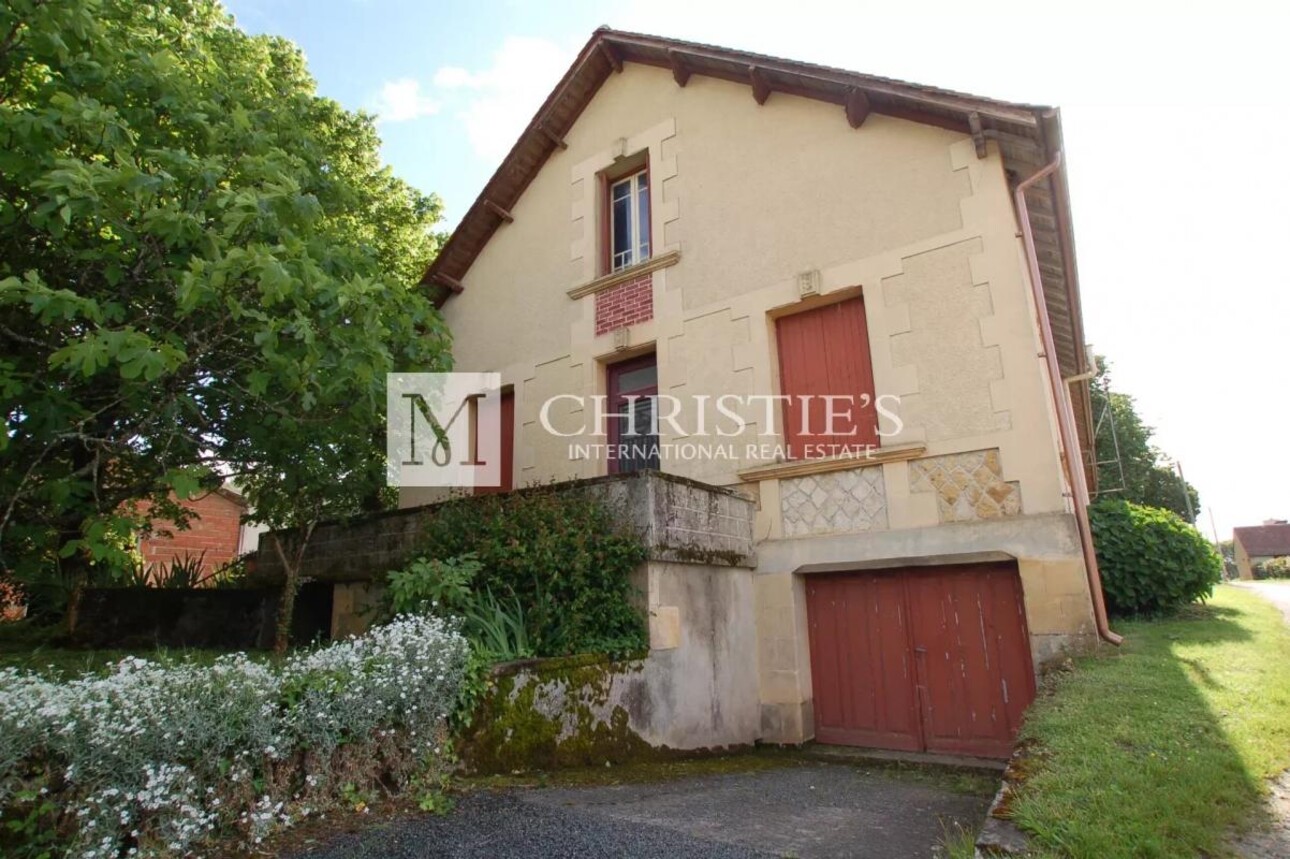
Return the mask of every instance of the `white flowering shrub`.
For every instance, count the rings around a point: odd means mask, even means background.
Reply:
[[[292,656],[276,667],[259,664],[238,653],[219,658],[213,665],[123,660],[109,674],[59,682],[14,669],[0,669],[0,803],[8,834],[0,834],[0,855],[22,855],[25,840],[38,830],[47,844],[51,830],[61,854],[74,857],[179,856],[193,853],[209,836],[234,833],[252,843],[352,790],[394,785],[443,767],[445,723],[457,700],[470,648],[452,623],[435,617],[403,616],[362,636]],[[46,848],[26,845],[35,856]]]

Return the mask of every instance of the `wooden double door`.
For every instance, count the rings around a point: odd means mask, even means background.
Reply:
[[[816,740],[827,743],[991,757],[1008,757],[1025,710],[1034,698],[1035,684],[1021,588],[1015,562],[808,575],[806,581]]]

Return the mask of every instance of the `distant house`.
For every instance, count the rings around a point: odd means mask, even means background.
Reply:
[[[245,552],[255,549],[258,542],[258,532],[243,523],[242,518],[247,510],[247,503],[238,493],[226,488],[221,488],[183,504],[194,513],[187,529],[180,530],[167,522],[154,522],[152,535],[140,539],[139,549],[145,566],[168,566],[174,560],[202,556],[202,574],[207,575]]]
[[[1276,557],[1290,556],[1290,521],[1271,519],[1258,526],[1233,528],[1233,542],[1235,559],[1240,579],[1254,579],[1253,567]]]

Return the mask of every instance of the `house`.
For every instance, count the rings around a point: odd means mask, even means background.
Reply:
[[[222,487],[182,503],[193,515],[187,529],[179,529],[167,522],[153,522],[153,532],[139,540],[139,551],[146,568],[168,568],[173,561],[202,557],[202,576],[208,575],[244,553],[255,550],[259,532],[242,521],[247,509],[246,501],[232,489]]]
[[[1233,547],[1239,578],[1251,581],[1254,577],[1254,567],[1277,557],[1290,557],[1290,524],[1286,520],[1268,519],[1261,526],[1239,527],[1233,529]]]
[[[697,525],[658,527],[749,543],[732,565],[660,556],[642,577],[650,614],[651,658],[674,673],[656,686],[654,741],[678,747],[816,740],[905,750],[1006,756],[1042,665],[1065,651],[1110,639],[1088,526],[1090,407],[1074,245],[1059,112],[740,51],[602,28],[595,32],[520,137],[424,276],[453,332],[456,368],[501,374],[503,488],[659,470],[670,511]],[[408,509],[441,497],[433,490],[403,487],[399,503]]]

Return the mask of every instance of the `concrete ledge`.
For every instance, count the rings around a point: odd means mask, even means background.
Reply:
[[[845,572],[851,571],[881,569],[892,567],[936,566],[940,565],[1000,562],[1016,560],[1015,556],[1005,552],[992,551],[942,555],[926,555],[897,558],[874,559],[857,562],[834,562],[802,565],[795,572],[802,573]]]
[[[681,254],[679,250],[672,250],[637,264],[598,278],[568,290],[567,295],[574,300],[611,288],[641,275],[674,265],[680,260]]]
[[[757,548],[759,573],[810,572],[920,565],[942,562],[950,558],[961,564],[965,557],[992,560],[1013,559],[1067,559],[1080,557],[1073,515],[1056,513],[930,526],[922,528],[761,541]]]
[[[1027,836],[1011,821],[988,816],[980,831],[975,844],[975,858],[982,859],[1004,856],[1024,856],[1028,854],[1029,842]]]
[[[922,752],[906,752],[871,748],[809,743],[804,747],[804,755],[821,760],[850,762],[878,760],[921,764],[956,768],[977,769],[998,772],[1004,771],[1005,763],[1000,760],[957,755]]]
[[[1024,747],[1019,746],[1015,750],[1005,769],[1001,786],[995,796],[976,840],[974,856],[978,859],[990,859],[994,857],[1028,856],[1029,838],[1010,818],[1009,806],[1020,781],[1020,762],[1025,756]]]
[[[747,483],[770,479],[783,479],[859,468],[919,458],[927,451],[924,443],[914,443],[883,448],[877,447],[867,449],[864,456],[838,456],[799,460],[755,467],[738,472],[739,478]]]

